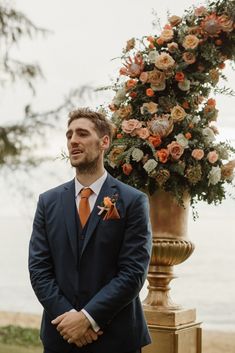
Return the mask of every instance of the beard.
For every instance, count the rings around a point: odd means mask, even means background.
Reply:
[[[83,161],[79,163],[71,163],[73,167],[75,167],[78,174],[94,174],[96,171],[98,167],[98,163],[100,156],[98,155],[90,161],[88,158]]]

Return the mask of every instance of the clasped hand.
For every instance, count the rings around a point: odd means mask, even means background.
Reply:
[[[84,346],[97,340],[99,336],[104,333],[101,331],[96,332],[92,329],[89,321],[85,315],[82,311],[77,312],[73,312],[69,311],[57,317],[56,319],[52,320],[52,324],[57,326],[56,328],[64,339],[68,341],[68,343],[73,343],[80,347]]]

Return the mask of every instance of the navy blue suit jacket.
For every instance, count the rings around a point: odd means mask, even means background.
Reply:
[[[78,250],[78,232],[76,225],[75,189],[74,180],[50,190],[40,195],[33,225],[33,229],[29,249],[29,267],[31,283],[36,295],[44,308],[41,330],[41,338],[45,347],[57,352],[67,353],[72,348],[60,335],[50,321],[61,314],[74,308],[78,310],[84,308],[95,320],[105,333],[90,345],[91,351],[95,353],[127,352],[150,343],[150,339],[138,294],[146,279],[151,250],[151,236],[148,200],[145,194],[115,179],[108,174],[99,194],[89,220],[82,249]],[[98,215],[99,210],[97,206],[102,204],[103,197],[118,194],[116,205],[121,219],[103,220],[102,215]]]

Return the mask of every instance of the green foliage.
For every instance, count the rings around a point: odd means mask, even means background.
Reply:
[[[41,342],[39,338],[39,329],[24,328],[17,326],[10,325],[5,327],[0,327],[0,343],[23,346],[34,346],[36,347],[41,345]]]

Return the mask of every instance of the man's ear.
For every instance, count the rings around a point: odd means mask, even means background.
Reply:
[[[101,139],[101,149],[103,150],[107,150],[109,147],[110,143],[110,139],[108,135],[104,135]]]

